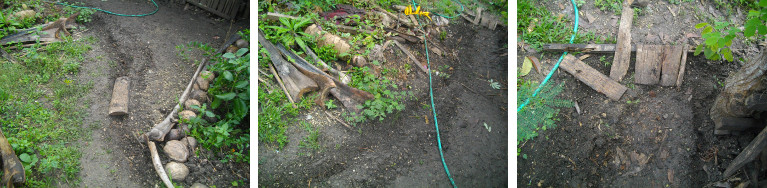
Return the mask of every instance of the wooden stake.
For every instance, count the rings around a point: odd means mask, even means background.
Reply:
[[[633,1],[631,0],[625,0],[623,4],[623,9],[621,13],[622,14],[620,22],[617,41],[618,43],[610,73],[610,78],[616,81],[620,82],[627,72],[630,64],[631,54],[631,32],[630,34],[633,17],[633,10],[630,6]]]

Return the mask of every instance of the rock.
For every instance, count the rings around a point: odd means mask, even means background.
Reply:
[[[355,66],[359,67],[363,67],[367,65],[367,60],[362,56],[354,56],[352,61]]]
[[[195,183],[189,188],[207,188],[209,187],[200,183]]]
[[[202,71],[200,74],[200,76],[204,78],[209,82],[213,82],[215,78],[215,76],[212,72],[208,71]]]
[[[179,117],[182,119],[189,119],[193,118],[197,116],[193,111],[187,110],[183,110],[185,111],[179,112]]]
[[[444,18],[440,16],[434,16],[436,17],[432,17],[436,26],[447,26],[449,24],[449,20],[446,18]]]
[[[200,89],[197,83],[194,83],[192,89],[195,90],[200,90]]]
[[[198,76],[197,80],[196,78],[196,83],[198,86],[200,90],[207,91],[209,87],[209,81],[203,78],[201,77],[203,76]]]
[[[23,10],[25,11],[21,11],[14,13],[12,17],[17,19],[18,20],[23,20],[29,18],[33,18],[36,14],[37,13],[33,10]]]
[[[200,102],[200,103],[204,103],[209,102],[209,99],[207,95],[207,92],[200,90],[193,90],[191,94],[191,99],[194,99]]]
[[[233,54],[237,52],[239,49],[239,48],[233,45],[229,45],[231,46],[227,47],[225,52],[228,53],[233,53]]]
[[[175,161],[182,162],[182,163],[187,161],[189,155],[189,151],[186,147],[186,145],[181,142],[177,140],[169,140],[163,148],[164,151],[168,157]]]
[[[196,139],[193,137],[188,136],[183,138],[182,137],[181,142],[182,142],[186,144],[189,148],[195,148],[197,143]]]
[[[174,162],[170,162],[165,165],[165,169],[167,173],[171,176],[172,180],[177,181],[183,181],[189,173],[189,168],[185,165],[181,163]]]
[[[650,0],[638,0],[634,1],[631,5],[633,7],[641,8],[645,8],[650,2]]]
[[[189,110],[195,113],[199,113],[199,110],[198,110],[192,107],[194,106],[201,107],[201,103],[198,101],[194,99],[189,99],[184,102],[184,108],[185,110]]]
[[[433,47],[430,49],[433,53],[434,53],[439,56],[442,56],[442,51],[437,48]]]
[[[240,39],[235,42],[235,46],[237,46],[239,48],[248,48],[249,46],[249,42],[243,39]]]
[[[185,137],[186,135],[184,131],[180,129],[171,129],[166,135],[165,140],[178,140]]]

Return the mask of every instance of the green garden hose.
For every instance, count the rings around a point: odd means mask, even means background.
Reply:
[[[155,9],[153,12],[144,14],[132,15],[131,15],[116,13],[98,8],[90,7],[79,6],[67,4],[59,2],[50,2],[52,3],[65,6],[76,8],[93,9],[93,10],[100,11],[105,13],[119,16],[130,17],[140,17],[147,16],[155,14],[159,10],[159,6],[157,4],[154,0],[151,0],[155,7]]]
[[[435,124],[436,134],[441,161],[448,177],[453,187],[458,188],[450,173],[445,161],[444,156],[442,149],[441,141],[439,131],[437,116],[436,109],[434,101],[434,97],[432,83],[432,79],[430,65],[428,48],[426,40],[424,40],[425,51],[427,63],[429,79],[429,90],[431,103],[431,107],[433,114]],[[463,5],[458,1],[462,8],[458,15],[460,15],[463,11]],[[449,19],[453,17],[448,17],[438,14],[434,14]],[[414,0],[412,0],[413,7],[416,7],[417,5]],[[426,36],[424,32],[424,39]],[[420,22],[417,23],[421,26]],[[417,16],[420,18],[420,15]]]
[[[567,54],[566,50],[559,59],[558,61],[544,80],[538,87],[534,92],[532,96],[528,97],[523,104],[522,104],[518,107],[517,112],[521,111],[530,102],[530,98],[536,97],[538,93],[548,81],[554,73],[558,68],[560,64],[563,59]],[[577,33],[578,27],[578,23],[579,19],[577,6],[575,2],[575,0],[571,0],[571,1],[573,5],[575,17],[575,23],[573,31],[574,31],[573,35],[571,36],[570,43],[571,44],[573,43]]]

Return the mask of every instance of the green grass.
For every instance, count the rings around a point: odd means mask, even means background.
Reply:
[[[551,43],[569,43],[571,37],[573,33],[573,21],[566,18],[558,18],[544,8],[535,4],[538,1],[528,0],[521,0],[517,2],[518,12],[517,32],[521,34],[522,39],[536,49],[540,49],[541,45]],[[575,44],[588,42],[603,43],[610,43],[615,38],[606,36],[598,36],[591,32],[587,32],[585,33],[581,31],[576,36],[573,42]]]
[[[321,146],[319,143],[319,133],[318,128],[314,128],[313,126],[308,123],[304,121],[301,121],[300,124],[307,133],[310,133],[299,143],[299,147],[301,147],[311,149],[317,151],[321,151]]]
[[[0,118],[0,127],[14,150],[20,157],[24,166],[28,179],[27,185],[33,187],[49,187],[55,181],[72,183],[76,186],[79,179],[81,153],[79,149],[78,140],[87,135],[81,127],[83,120],[86,115],[85,110],[89,101],[82,99],[92,86],[92,83],[85,83],[75,78],[80,69],[80,65],[84,61],[83,54],[90,50],[90,45],[96,41],[93,37],[79,40],[68,39],[64,42],[55,43],[44,46],[32,46],[11,54],[19,61],[17,65],[0,58]]]

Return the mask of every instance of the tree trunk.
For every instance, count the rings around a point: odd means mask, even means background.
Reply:
[[[710,111],[710,115],[716,126],[715,134],[727,134],[729,131],[720,130],[723,124],[723,119],[727,117],[734,118],[748,118],[753,117],[758,112],[747,107],[746,103],[746,99],[755,94],[763,92],[765,88],[765,71],[767,71],[767,49],[763,49],[759,55],[741,67],[739,71],[726,78],[724,90],[718,95],[713,106]]]

